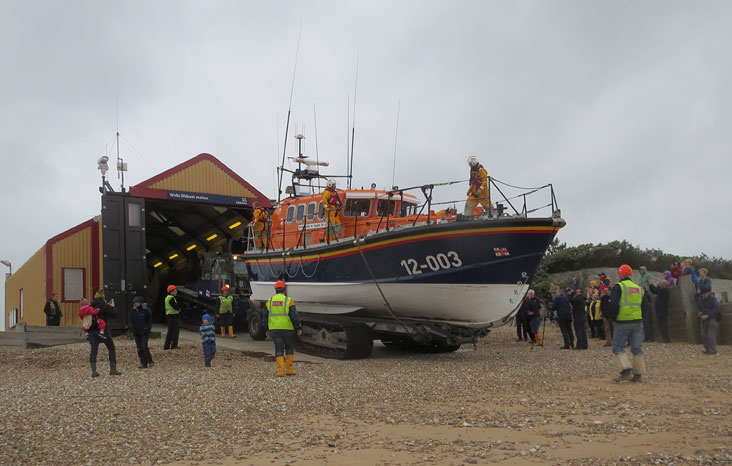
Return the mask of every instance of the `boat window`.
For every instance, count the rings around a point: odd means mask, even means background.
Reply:
[[[376,215],[380,217],[387,215],[387,208],[388,210],[388,215],[394,215],[396,202],[393,200],[379,200],[377,206]]]
[[[309,221],[313,221],[315,217],[316,203],[312,202],[308,204],[307,209],[307,220]]]
[[[417,206],[418,205],[409,203],[403,202],[401,206],[400,212],[400,216],[405,217],[403,216],[407,216],[416,215],[417,211]]]
[[[287,223],[292,223],[294,218],[295,208],[295,206],[289,206],[287,212]]]
[[[371,201],[368,199],[347,199],[345,205],[343,215],[347,217],[356,217],[367,216],[370,211],[370,205]]]
[[[297,206],[297,210],[296,221],[298,223],[303,221],[305,216],[305,204],[301,204]]]
[[[317,213],[319,221],[324,219],[324,206],[322,203],[318,203],[318,211]]]

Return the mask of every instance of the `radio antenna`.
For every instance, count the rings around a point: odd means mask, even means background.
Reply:
[[[392,187],[395,186],[395,171],[397,151],[398,131],[399,124],[400,108],[400,99],[398,102],[397,117],[396,121],[395,140],[394,149],[393,166],[392,183]]]
[[[279,170],[278,185],[278,202],[281,200],[282,188],[281,189],[284,172],[284,166],[285,162],[287,141],[291,112],[292,101],[294,90],[296,71],[302,27],[302,20],[301,20],[297,44],[295,60],[292,80],[290,97],[289,101],[286,126],[283,149],[282,162]]]
[[[318,141],[317,126],[316,109],[316,105],[317,104],[313,103],[314,121],[315,146],[316,154],[316,166],[319,166],[319,156]],[[317,177],[317,182],[318,188],[320,191],[321,187],[320,182],[320,177]]]
[[[350,157],[348,183],[348,188],[351,188],[353,172],[353,159],[354,151],[355,129],[355,122],[356,110],[357,96],[358,74],[359,55],[359,51],[357,51],[356,64],[355,86],[354,93],[354,107],[352,124],[351,139]]]

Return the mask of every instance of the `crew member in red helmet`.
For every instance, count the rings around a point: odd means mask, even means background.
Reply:
[[[177,290],[175,285],[170,285],[166,288],[168,294],[165,299],[165,311],[168,322],[168,327],[164,346],[164,350],[173,349],[178,349],[179,329],[179,319],[180,307],[176,300]]]
[[[616,383],[626,380],[634,382],[641,382],[642,375],[646,373],[646,369],[642,344],[644,337],[642,313],[641,307],[644,291],[642,287],[632,281],[633,271],[629,265],[623,264],[618,268],[619,282],[611,289],[609,316],[611,320],[615,321],[612,344],[617,366],[620,371],[619,377],[615,378]],[[625,350],[626,342],[629,342],[633,356],[632,364]]]
[[[302,334],[300,319],[293,300],[286,293],[286,283],[280,279],[274,286],[276,294],[269,299],[266,304],[265,317],[263,321],[267,336],[271,336],[275,346],[275,354],[278,371],[276,376],[293,375],[297,373],[293,370],[294,345],[294,336]]]

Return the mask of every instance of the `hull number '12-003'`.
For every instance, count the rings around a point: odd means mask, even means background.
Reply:
[[[454,251],[450,251],[445,254],[443,253],[439,253],[433,256],[431,255],[426,256],[424,263],[420,264],[417,260],[411,258],[403,260],[400,263],[406,270],[409,275],[421,274],[425,270],[438,271],[444,269],[448,269],[461,266],[462,262],[458,254]]]

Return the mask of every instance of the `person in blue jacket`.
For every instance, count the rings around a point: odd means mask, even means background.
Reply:
[[[132,333],[136,343],[138,355],[140,362],[140,369],[152,367],[154,363],[148,346],[148,342],[152,325],[152,313],[147,304],[142,296],[138,296],[133,299],[133,306],[128,318],[128,326]]]
[[[719,302],[712,294],[710,288],[703,288],[700,295],[697,298],[697,303],[698,315],[701,321],[700,324],[701,337],[704,348],[703,353],[709,355],[718,355],[717,350],[717,333],[718,321],[721,315]]]
[[[557,288],[553,300],[553,308],[557,314],[557,319],[563,336],[564,344],[560,349],[571,349],[574,345],[574,336],[572,330],[572,312],[570,303],[567,297],[560,288]]]

